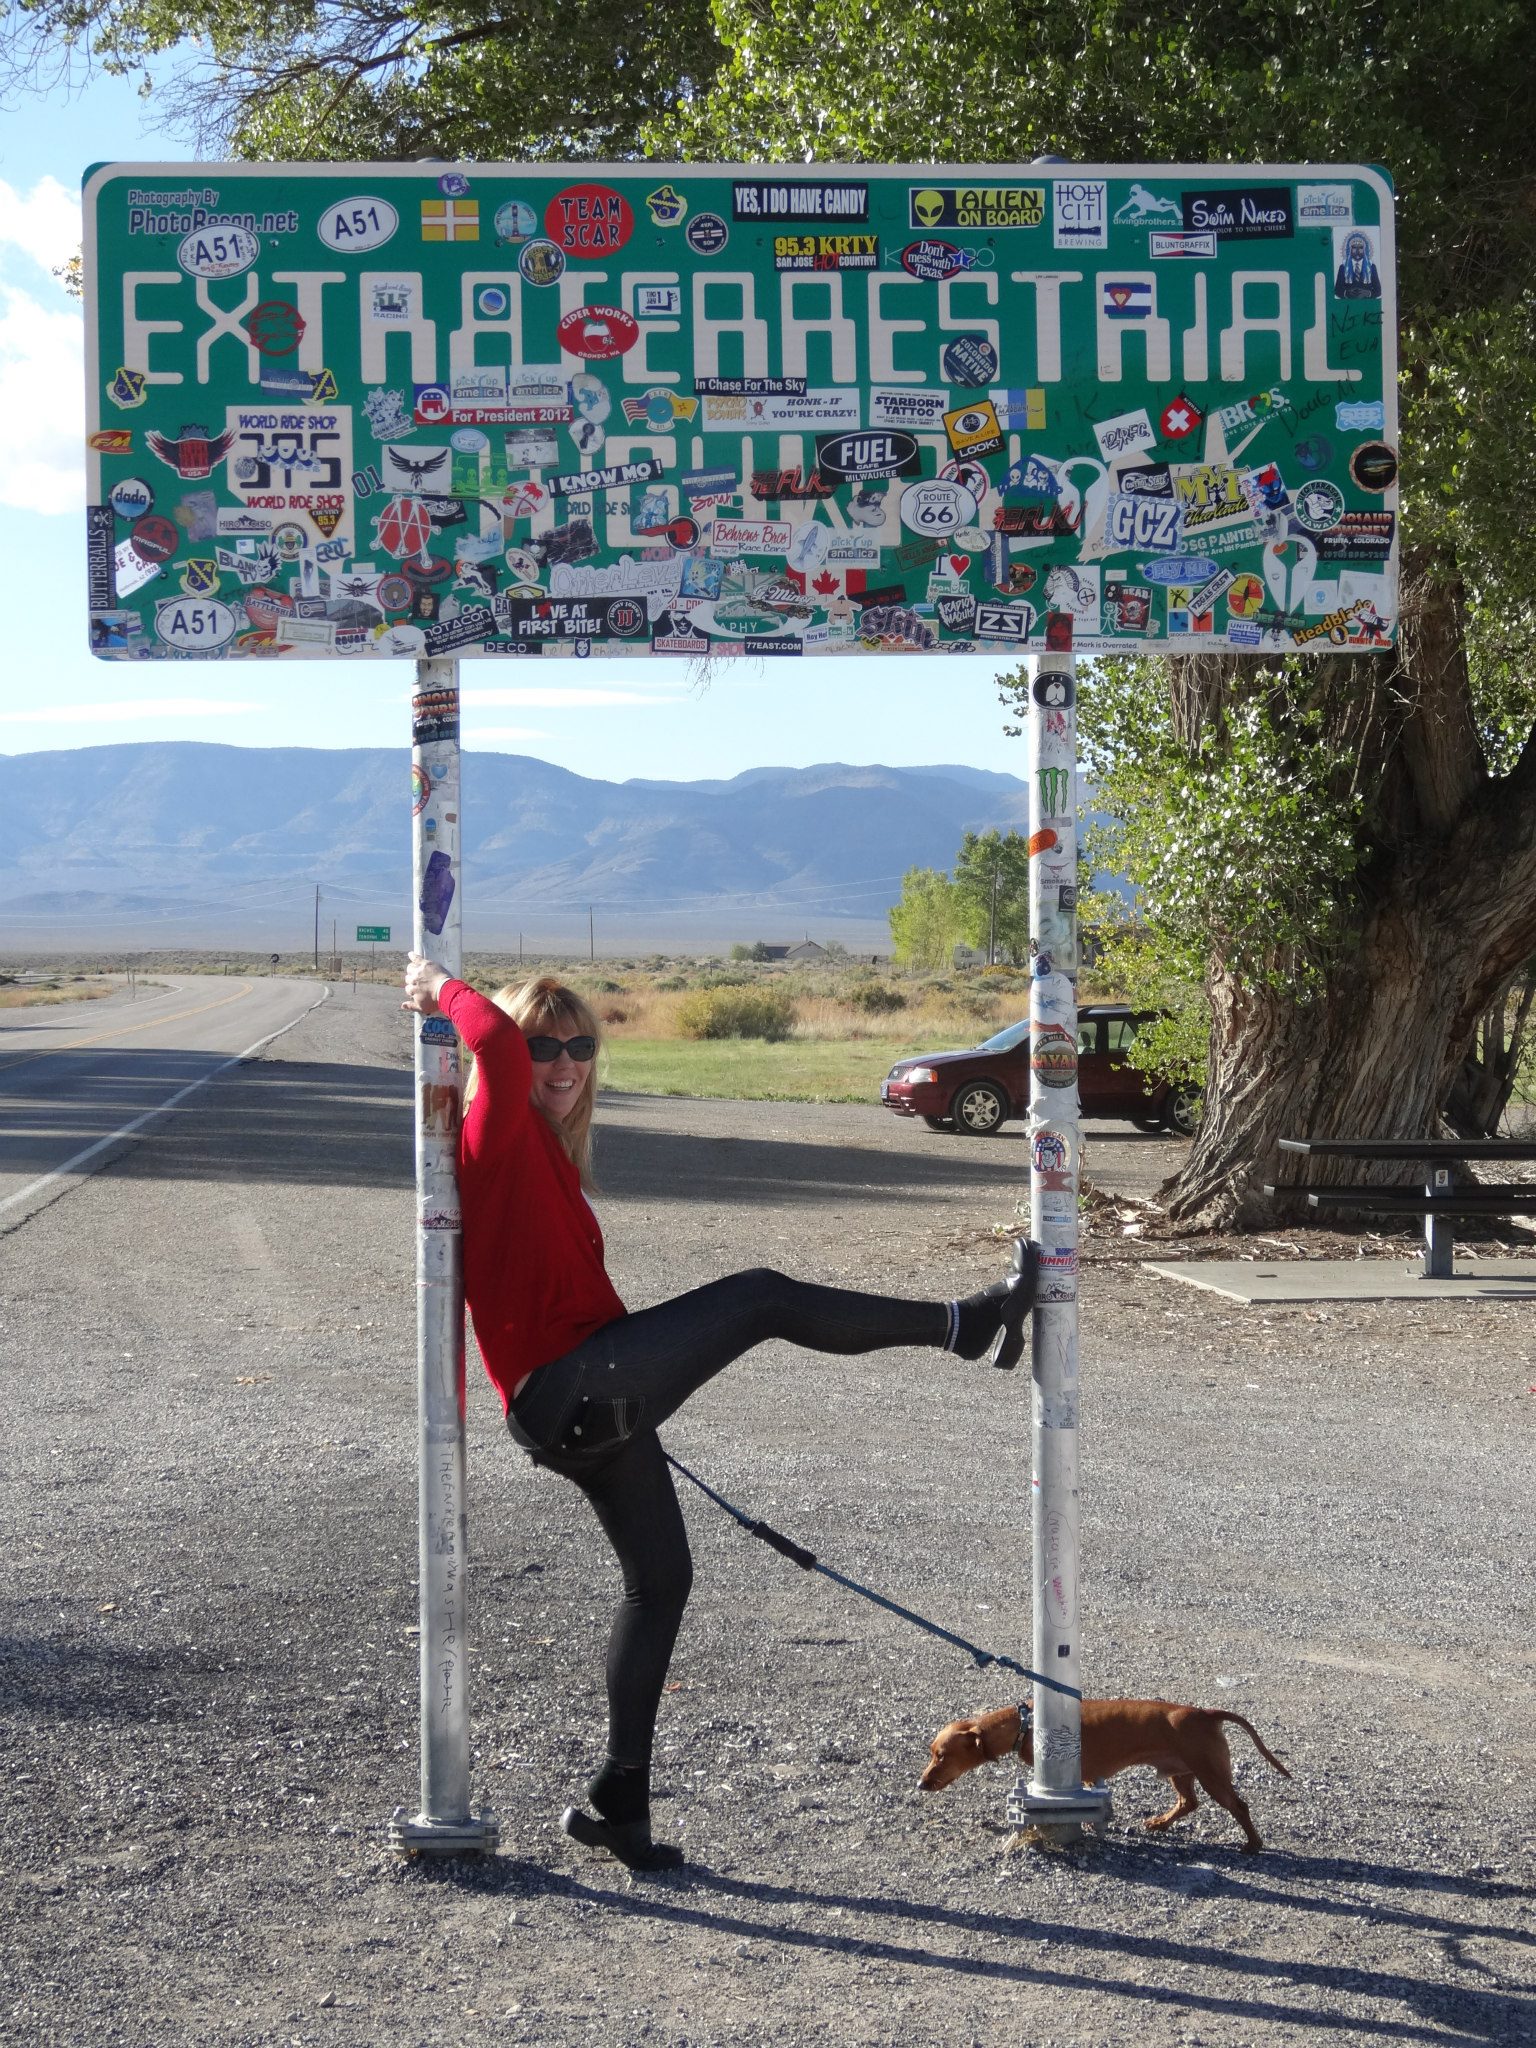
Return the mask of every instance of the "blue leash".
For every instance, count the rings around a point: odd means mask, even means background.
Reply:
[[[762,1520],[754,1518],[730,1502],[669,1453],[664,1453],[669,1464],[737,1522],[746,1533],[764,1542],[804,1570],[817,1572],[857,1595],[923,1631],[967,1653],[979,1668],[996,1666],[1072,1698],[1082,1699],[1081,1691],[1034,1670],[1005,1655],[989,1652],[951,1631],[863,1585],[818,1560],[817,1555]]]

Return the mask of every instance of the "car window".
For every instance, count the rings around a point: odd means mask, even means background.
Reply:
[[[1108,1021],[1108,1044],[1111,1052],[1123,1052],[1128,1049],[1136,1033],[1137,1025],[1133,1019],[1116,1018]]]
[[[1029,1021],[1025,1020],[1006,1027],[982,1042],[980,1049],[1000,1053],[1013,1051],[1022,1044],[1029,1034]]]
[[[1100,1048],[1098,1042],[1099,1024],[1097,1019],[1081,1020],[1078,1027],[1078,1049],[1080,1054],[1096,1054]]]

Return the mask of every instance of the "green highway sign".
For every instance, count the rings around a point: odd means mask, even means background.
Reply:
[[[387,926],[360,926],[356,927],[356,942],[385,943],[389,942],[391,937],[391,928]]]
[[[1041,166],[139,165],[97,166],[84,185],[88,379],[90,646],[104,658],[960,653],[1370,649],[1396,634],[1397,489],[1394,228],[1391,182],[1372,166]]]

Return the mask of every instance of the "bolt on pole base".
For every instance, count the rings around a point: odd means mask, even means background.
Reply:
[[[403,1808],[397,1808],[389,1823],[388,1838],[392,1852],[405,1859],[470,1855],[495,1855],[499,1842],[499,1822],[497,1816],[488,1812],[461,1822],[438,1821],[420,1813],[407,1817]]]
[[[1098,1827],[1106,1824],[1112,1815],[1112,1794],[1102,1780],[1074,1791],[1054,1791],[1040,1788],[1031,1781],[1019,1778],[1009,1796],[1006,1815],[1014,1826],[1076,1823]]]
[[[1007,1805],[1007,1820],[1019,1832],[1014,1842],[1026,1839],[1038,1847],[1068,1847],[1083,1840],[1085,1828],[1097,1835],[1105,1830],[1112,1815],[1112,1796],[1104,1781],[1073,1791],[1048,1791],[1020,1777],[1010,1793]]]

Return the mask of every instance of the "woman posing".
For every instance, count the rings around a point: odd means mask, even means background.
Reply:
[[[584,1492],[619,1562],[623,1586],[607,1649],[608,1738],[606,1759],[586,1789],[590,1812],[570,1806],[561,1819],[566,1834],[643,1869],[681,1863],[682,1852],[650,1836],[650,1767],[656,1712],[693,1575],[685,1529],[656,1430],[705,1382],[749,1348],[775,1337],[821,1352],[853,1354],[894,1347],[929,1346],[1008,1367],[1016,1363],[1033,1294],[1033,1247],[1016,1242],[1014,1278],[957,1301],[926,1302],[827,1288],[762,1268],[737,1273],[631,1315],[606,1273],[602,1233],[588,1200],[598,1027],[582,997],[548,977],[501,990],[493,1003],[422,955],[411,954],[406,971],[406,1009],[447,1015],[476,1058],[460,1141],[466,1295],[484,1362],[506,1408],[509,1433],[534,1461],[567,1477]]]

